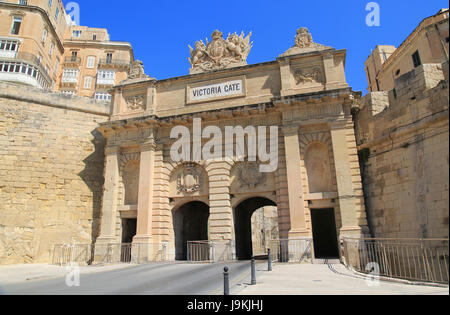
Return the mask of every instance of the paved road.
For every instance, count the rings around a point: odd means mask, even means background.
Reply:
[[[70,287],[66,285],[66,277],[60,277],[53,279],[29,281],[4,285],[0,290],[3,294],[36,295],[219,295],[223,294],[223,269],[226,264],[229,268],[231,292],[239,290],[238,284],[250,282],[250,262],[238,262],[237,263],[221,264],[158,263],[138,266],[131,266],[127,268],[91,274],[80,274],[80,287]]]

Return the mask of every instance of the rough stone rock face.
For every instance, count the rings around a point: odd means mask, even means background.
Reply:
[[[95,131],[98,124],[107,120],[107,109],[83,98],[67,97],[42,92],[1,82],[0,87],[0,254],[0,264],[31,263],[50,263],[54,244],[75,243],[90,244],[98,233],[103,177],[104,144],[102,136]]]

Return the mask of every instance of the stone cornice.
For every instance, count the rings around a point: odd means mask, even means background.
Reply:
[[[350,88],[344,88],[342,89],[316,92],[312,93],[302,94],[278,97],[273,99],[273,103],[274,103],[276,107],[281,109],[295,105],[308,104],[320,103],[330,101],[335,101],[341,99],[346,102],[354,94]]]

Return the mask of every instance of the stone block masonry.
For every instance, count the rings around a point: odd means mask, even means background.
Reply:
[[[390,97],[389,105],[372,93],[363,98],[360,111],[355,117],[358,147],[363,168],[363,181],[367,207],[367,214],[372,232],[374,237],[401,238],[448,238],[449,228],[449,135],[448,112],[449,100],[448,81],[444,79],[445,62],[443,66],[439,64],[426,64],[405,75],[396,82],[397,97]],[[385,107],[383,111],[378,111],[379,107]]]
[[[57,244],[72,243],[91,244],[98,234],[103,181],[104,147],[104,139],[96,130],[98,124],[108,119],[109,106],[98,104],[86,98],[51,94],[27,87],[0,82],[0,264],[35,263],[49,263],[52,259],[53,246]]]

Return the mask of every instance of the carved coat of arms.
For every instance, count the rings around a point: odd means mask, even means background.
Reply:
[[[188,164],[178,175],[177,182],[177,189],[179,193],[186,193],[190,194],[199,191],[201,186],[201,174],[199,170],[193,165]]]
[[[247,187],[252,189],[256,187],[265,183],[267,178],[266,173],[260,172],[260,164],[255,162],[243,162],[238,165],[237,172],[238,178],[241,184],[240,187]]]
[[[222,69],[229,67],[231,65],[235,65],[246,64],[246,60],[253,44],[254,43],[250,43],[251,32],[246,38],[243,31],[239,37],[236,33],[228,35],[228,39],[224,40],[222,32],[216,30],[212,35],[212,41],[209,43],[207,39],[205,44],[202,40],[196,42],[195,49],[189,46],[191,57],[188,59],[192,67],[191,72],[192,73]]]
[[[320,83],[322,82],[321,77],[321,72],[319,68],[313,68],[315,69],[305,70],[298,70],[294,73],[294,77],[297,85],[302,84],[316,83]]]
[[[133,111],[145,109],[145,97],[141,95],[136,95],[138,96],[134,96],[127,98],[126,97],[126,101],[127,107],[129,111]]]

